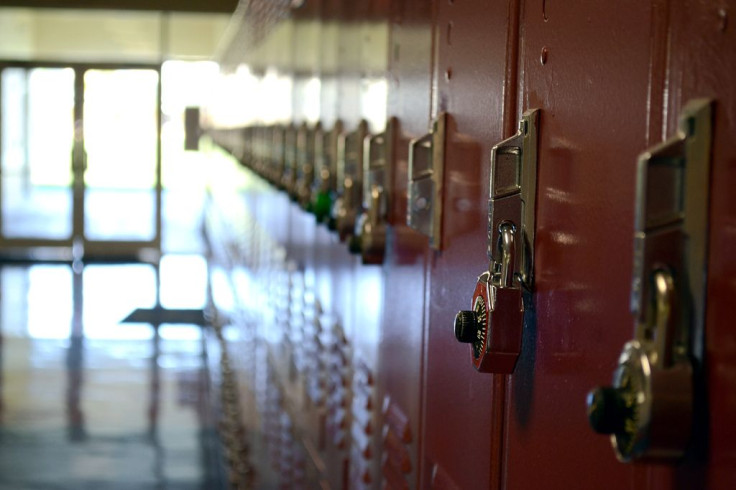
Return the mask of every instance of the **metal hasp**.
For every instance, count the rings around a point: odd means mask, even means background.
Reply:
[[[200,123],[200,107],[185,107],[185,138],[184,147],[186,151],[199,151],[199,141],[203,132]]]
[[[309,210],[311,206],[312,196],[312,188],[315,172],[315,142],[318,136],[322,134],[321,130],[321,126],[318,122],[314,127],[310,127],[306,122],[300,128],[297,137],[297,179],[295,195],[297,201],[304,210]]]
[[[253,147],[253,142],[254,126],[247,126],[241,129],[242,149],[240,156],[240,162],[247,168],[254,170]]]
[[[263,138],[266,131],[263,126],[255,125],[251,127],[251,142],[250,161],[251,167],[255,173],[267,180],[268,180],[268,170],[270,166],[269,160],[271,155],[265,155]]]
[[[634,260],[631,295],[631,309],[635,319],[635,339],[625,345],[619,359],[611,387],[599,387],[590,392],[587,401],[589,422],[596,432],[609,434],[616,455],[620,461],[673,461],[683,456],[691,438],[694,413],[696,379],[694,375],[703,358],[703,338],[706,302],[708,214],[712,127],[712,101],[695,99],[683,108],[677,133],[668,140],[644,153],[638,158],[634,243]]]
[[[395,118],[391,118],[387,123],[385,131],[377,135],[366,137],[364,143],[363,212],[360,216],[356,225],[356,234],[359,238],[361,256],[363,264],[381,264],[384,260],[386,244],[387,223],[390,197],[395,135],[397,123]]]
[[[321,130],[315,136],[314,158],[316,167],[314,178],[310,210],[315,216],[316,222],[329,224],[331,211],[336,197],[336,166],[338,158],[338,151],[339,141],[343,131],[341,122],[337,120],[330,131]]]
[[[263,173],[268,181],[280,189],[283,185],[283,181],[285,172],[286,158],[286,128],[277,124],[276,126],[262,128],[261,133],[260,153],[263,155],[265,166]]]
[[[432,249],[441,250],[442,246],[442,199],[443,193],[447,113],[440,113],[433,122],[431,131],[420,138],[410,141],[408,172],[409,180],[408,190],[407,225],[419,232],[429,237],[429,244]]]
[[[347,241],[354,252],[355,249],[355,228],[359,213],[362,200],[363,154],[363,142],[367,133],[367,125],[366,121],[361,121],[356,130],[342,137],[337,165],[337,198],[334,204],[332,215],[335,221],[335,228],[341,241]]]
[[[286,191],[289,196],[293,198],[295,196],[297,172],[296,166],[297,162],[297,149],[298,131],[295,126],[289,125],[284,130],[283,145],[284,149],[283,156],[283,172],[281,176],[281,188]]]
[[[471,310],[461,311],[456,315],[454,327],[455,336],[458,341],[470,344],[471,362],[478,371],[502,374],[509,374],[514,371],[521,349],[524,320],[523,293],[532,291],[533,271],[538,128],[539,110],[535,109],[523,113],[517,134],[493,147],[491,155],[491,169],[488,232],[488,247],[489,269],[478,278],[471,305]]]

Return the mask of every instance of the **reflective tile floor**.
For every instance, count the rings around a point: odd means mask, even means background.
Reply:
[[[201,256],[164,256],[159,267],[140,264],[118,265],[90,265],[74,269],[67,265],[1,266],[0,279],[0,489],[218,489],[220,479],[213,471],[211,430],[203,411],[205,371],[200,326],[176,324],[160,325],[120,323],[135,308],[203,308],[206,295],[206,263]]]

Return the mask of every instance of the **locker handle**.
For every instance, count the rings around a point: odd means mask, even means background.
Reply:
[[[297,139],[297,179],[295,195],[297,201],[304,210],[309,211],[311,210],[312,195],[316,164],[315,159],[315,143],[322,133],[320,122],[311,127],[305,122],[300,128]]]
[[[431,131],[423,136],[410,141],[408,169],[408,190],[407,225],[428,237],[430,248],[437,250],[442,250],[442,204],[444,177],[447,113],[442,113],[433,121]]]
[[[368,130],[367,122],[362,120],[354,131],[342,137],[338,148],[337,177],[337,198],[333,206],[332,216],[335,223],[335,228],[341,241],[354,244],[355,238],[355,227],[360,211],[362,200],[363,142]]]
[[[330,214],[336,194],[336,168],[339,142],[342,131],[342,124],[338,119],[329,132],[324,131],[318,134],[315,141],[315,175],[310,210],[315,216],[317,222],[330,224]]]
[[[293,124],[286,127],[284,131],[283,148],[283,162],[281,178],[281,186],[293,200],[296,195],[297,169],[297,160],[298,150],[297,146],[298,134],[298,130]]]
[[[394,146],[397,123],[396,118],[390,118],[384,132],[371,136],[366,136],[364,143],[363,196],[363,211],[356,225],[356,234],[359,238],[358,249],[364,264],[380,264],[384,262],[392,183]]]

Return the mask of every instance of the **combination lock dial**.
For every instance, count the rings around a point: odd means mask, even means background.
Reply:
[[[642,441],[645,440],[651,402],[651,382],[649,374],[651,370],[648,357],[638,342],[634,341],[626,345],[619,360],[619,366],[614,375],[613,386],[596,388],[589,393],[587,401],[590,426],[598,433],[609,435],[620,460],[627,461],[642,451]]]
[[[491,273],[485,272],[478,279],[473,297],[473,309],[458,312],[455,318],[454,331],[457,340],[471,345],[471,360],[475,368],[481,372],[499,373],[508,374],[513,372],[521,349],[521,326],[523,322],[523,303],[520,289],[499,287],[491,281]],[[519,324],[519,328],[515,329],[507,326]],[[496,318],[493,323],[489,321],[494,314]]]
[[[459,342],[471,344],[474,359],[479,359],[484,348],[487,335],[487,309],[486,304],[482,296],[478,296],[475,300],[473,310],[466,310],[458,312],[455,319],[454,330],[456,338]]]

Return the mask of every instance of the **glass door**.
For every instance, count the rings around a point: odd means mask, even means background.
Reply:
[[[0,66],[0,254],[11,252],[31,253],[40,249],[56,250],[75,257],[100,258],[136,258],[145,250],[160,251],[161,233],[160,96],[160,72],[157,67],[39,66]]]
[[[1,116],[0,121],[0,231],[4,243],[22,247],[53,245],[71,245],[73,226],[72,174],[70,164],[74,138],[75,72],[72,68],[4,68],[0,73]]]
[[[83,75],[83,126],[86,163],[83,175],[84,201],[84,246],[86,252],[96,255],[129,255],[144,247],[159,249],[160,218],[159,111],[159,71],[151,69],[86,69]]]

